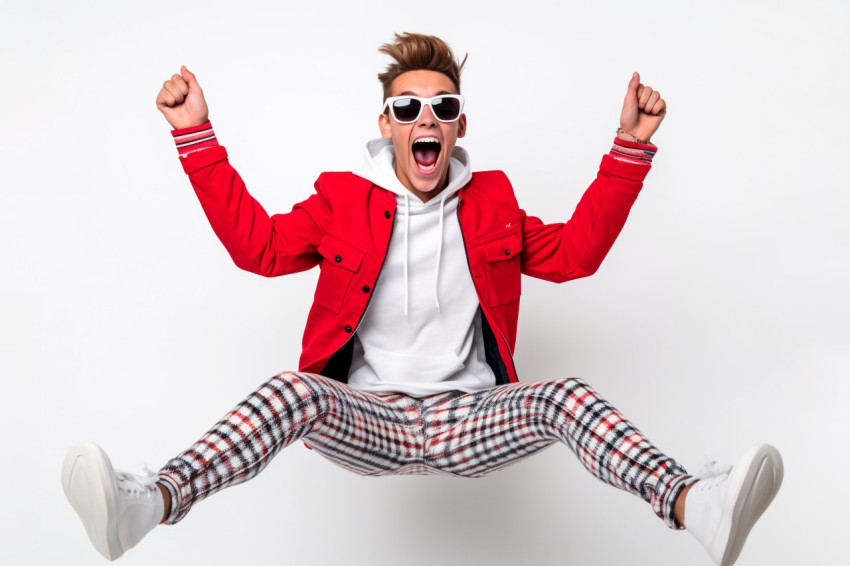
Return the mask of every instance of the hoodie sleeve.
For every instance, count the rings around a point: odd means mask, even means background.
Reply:
[[[314,194],[305,201],[294,206],[292,212],[269,216],[260,203],[250,195],[242,179],[229,162],[225,148],[216,141],[211,125],[207,124],[173,132],[180,154],[180,159],[211,226],[237,266],[247,271],[270,277],[307,270],[318,264],[321,258],[317,250],[330,214],[326,204],[319,194]]]

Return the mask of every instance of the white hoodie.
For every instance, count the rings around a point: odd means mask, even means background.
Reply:
[[[353,173],[396,194],[397,210],[388,252],[368,307],[356,332],[348,383],[356,389],[377,392],[398,392],[417,397],[453,390],[472,392],[496,385],[494,374],[486,362],[479,304],[470,273],[457,215],[458,200],[457,191],[469,182],[472,176],[467,153],[461,147],[455,147],[450,161],[447,187],[436,197],[424,203],[401,184],[395,173],[392,140],[377,139],[367,143],[364,164]]]

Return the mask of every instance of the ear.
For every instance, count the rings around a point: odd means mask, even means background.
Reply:
[[[390,120],[387,114],[383,113],[379,115],[379,128],[381,132],[382,137],[386,139],[392,139],[392,134]]]
[[[467,118],[465,114],[462,114],[459,119],[458,124],[458,130],[457,137],[462,138],[465,136],[467,124]]]

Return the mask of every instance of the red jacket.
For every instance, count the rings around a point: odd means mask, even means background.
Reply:
[[[299,371],[318,373],[346,382],[351,358],[352,337],[364,313],[387,252],[397,203],[393,194],[352,173],[322,173],[315,183],[316,193],[294,207],[290,213],[271,216],[249,195],[241,178],[229,164],[224,147],[218,146],[188,154],[180,159],[215,232],[239,268],[269,277],[307,270],[319,264],[321,272],[304,333]],[[497,384],[518,381],[511,355],[515,347],[522,273],[557,283],[594,274],[622,228],[650,167],[605,156],[597,177],[584,194],[571,219],[567,223],[546,224],[520,210],[507,177],[500,171],[474,173],[471,181],[459,192],[458,214],[471,274],[484,316],[484,330],[487,361],[495,372]]]

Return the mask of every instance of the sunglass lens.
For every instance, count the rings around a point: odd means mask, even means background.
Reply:
[[[450,98],[435,98],[432,102],[431,106],[437,118],[444,121],[452,121],[458,118],[460,111],[460,101],[456,98]]]
[[[400,122],[414,122],[420,113],[421,105],[420,101],[412,98],[404,98],[396,100],[392,104],[392,109],[395,119]]]

